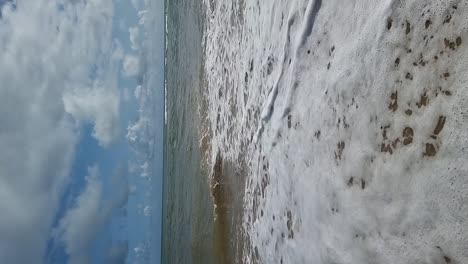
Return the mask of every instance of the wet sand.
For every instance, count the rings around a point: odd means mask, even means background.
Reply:
[[[244,233],[242,228],[243,208],[243,201],[245,185],[245,173],[240,165],[224,159],[219,152],[216,156],[215,161],[210,179],[210,190],[214,206],[214,240],[215,258],[217,263],[242,263],[242,257],[244,245]]]
[[[218,153],[213,168],[213,172],[210,181],[210,189],[214,205],[214,246],[217,263],[242,263],[243,235],[242,228],[243,206],[243,201],[245,181],[245,174],[231,162],[223,159],[221,154]]]

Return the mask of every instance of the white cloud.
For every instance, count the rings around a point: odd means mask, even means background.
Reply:
[[[150,216],[151,212],[151,207],[148,205],[138,205],[138,212],[139,214],[144,216],[146,217]]]
[[[143,86],[139,85],[135,88],[134,95],[137,100],[140,100],[141,93],[141,89],[142,87]]]
[[[131,0],[131,2],[133,6],[136,10],[139,10],[139,3],[140,5],[139,0]]]
[[[97,232],[103,223],[106,217],[103,212],[101,203],[102,197],[102,185],[97,178],[98,168],[94,167],[89,170],[89,174],[87,177],[87,185],[85,191],[77,198],[75,207],[69,210],[65,216],[60,222],[58,229],[56,231],[58,236],[62,241],[65,244],[66,252],[70,257],[70,264],[90,263],[90,258],[89,253],[91,244],[94,240]]]
[[[110,42],[112,46],[108,47],[113,51],[110,55],[110,59],[104,61],[102,68],[106,69],[106,72],[101,74],[100,79],[88,80],[87,82],[72,86],[65,90],[63,94],[63,102],[65,107],[65,111],[73,116],[78,122],[90,122],[94,124],[93,136],[98,140],[101,146],[107,146],[114,141],[118,134],[118,130],[120,99],[120,95],[117,82],[118,71],[118,67],[124,55],[123,49],[118,41]],[[85,79],[84,75],[82,78]]]
[[[94,128],[93,135],[103,147],[108,145],[118,136],[119,106],[120,100],[118,90],[109,90],[102,87],[95,87],[97,88],[83,89],[83,88],[65,92],[63,98],[65,109],[70,114],[76,119],[80,121],[87,121],[95,123]]]
[[[134,50],[138,50],[140,46],[139,45],[139,39],[140,35],[139,28],[137,27],[130,27],[129,30],[129,37],[131,45],[131,48]]]
[[[154,141],[154,131],[153,124],[155,123],[150,121],[155,119],[154,118],[152,110],[153,105],[152,96],[152,90],[146,85],[138,85],[134,92],[135,97],[139,104],[139,115],[137,120],[130,122],[127,128],[127,133],[126,137],[129,144],[132,149],[141,157],[145,158],[152,153],[153,149]]]
[[[138,261],[137,263],[148,263],[150,254],[149,251],[150,250],[149,246],[147,242],[142,242],[137,246],[133,248],[133,252],[135,257]]]
[[[84,190],[75,201],[75,205],[67,211],[65,216],[61,219],[58,227],[54,231],[54,238],[62,242],[65,246],[65,252],[69,255],[71,264],[90,263],[90,250],[101,227],[108,222],[114,211],[126,204],[128,197],[128,183],[125,176],[126,168],[119,168],[112,179],[112,187],[114,195],[103,200],[103,187],[99,177],[99,172],[97,167],[90,167],[89,174],[86,178],[87,184]]]
[[[142,164],[141,164],[140,168],[141,170],[140,177],[147,179],[149,179],[150,175],[150,173],[149,169],[150,169],[148,161],[146,161]]]
[[[118,70],[107,69],[114,45],[111,38],[113,10],[112,0],[66,1],[58,8],[57,1],[44,1],[26,0],[18,1],[16,11],[3,9],[0,30],[0,41],[2,49],[0,57],[0,178],[0,258],[2,263],[41,263],[44,256],[60,197],[69,179],[70,170],[79,133],[75,118],[85,117],[95,123],[95,136],[101,138],[103,142],[109,142],[112,129],[115,125],[115,115],[110,113],[116,110],[115,99],[112,91]],[[94,187],[87,198],[80,203],[86,204],[87,199],[94,200],[99,193],[99,188]],[[86,109],[82,104],[90,105],[91,110]],[[89,205],[88,210],[92,212],[93,206]]]
[[[149,119],[141,113],[139,119],[135,122],[128,125],[126,138],[130,146],[137,154],[142,155],[146,155],[152,152],[153,140],[153,134]]]
[[[138,10],[139,24],[141,25],[145,25],[149,20],[148,16],[148,11],[146,10],[140,10],[139,12]]]
[[[136,76],[139,72],[139,58],[133,55],[126,55],[123,61],[123,65],[124,73],[126,76],[131,77]]]

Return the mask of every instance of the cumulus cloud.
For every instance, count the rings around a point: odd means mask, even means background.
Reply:
[[[69,1],[46,1],[26,0],[17,2],[16,9],[2,8],[0,39],[2,50],[0,58],[0,174],[0,258],[2,263],[41,263],[45,252],[60,198],[69,179],[71,165],[74,158],[74,148],[79,136],[79,129],[76,125],[77,119],[83,118],[95,123],[95,136],[104,143],[109,142],[115,125],[115,96],[111,90],[118,71],[105,69],[109,62],[114,45],[111,38],[113,10],[113,0]],[[91,201],[101,196],[99,184],[93,182],[86,196],[78,203],[86,206],[87,213],[94,210]],[[72,248],[79,248],[79,243]]]
[[[141,243],[132,249],[135,257],[139,262],[140,263],[147,263],[149,262],[150,252],[150,248],[148,242],[145,242],[147,241]]]
[[[98,88],[86,89],[78,89],[65,92],[63,98],[65,110],[73,116],[76,120],[94,122],[94,127],[93,136],[97,139],[102,146],[107,146],[117,137],[118,133],[119,109],[120,97],[117,90],[110,90],[99,87]]]
[[[134,8],[137,10],[139,9],[139,0],[131,0],[131,2]]]
[[[133,77],[137,75],[139,72],[139,58],[133,55],[126,55],[123,61],[123,64],[124,74],[129,77]]]
[[[70,257],[70,264],[91,263],[89,253],[91,244],[95,239],[96,234],[106,218],[102,209],[101,201],[102,199],[102,184],[97,178],[98,169],[95,167],[89,169],[89,174],[86,179],[87,181],[87,185],[85,191],[77,198],[75,207],[69,210],[63,219],[61,219],[58,229],[56,231],[59,237],[65,245],[66,252]]]
[[[112,179],[113,190],[114,194],[111,198],[103,199],[103,188],[102,183],[99,179],[99,169],[95,166],[89,169],[86,179],[87,184],[84,191],[77,198],[73,207],[68,210],[65,215],[60,221],[59,225],[54,231],[54,238],[62,242],[65,246],[65,251],[69,256],[71,264],[75,264],[90,263],[90,250],[101,227],[109,221],[114,211],[126,204],[128,197],[128,183],[124,174],[125,168],[119,169]],[[123,250],[120,247],[119,251]],[[118,256],[122,257],[120,253]]]
[[[134,95],[137,100],[140,100],[141,94],[141,89],[142,89],[141,85],[139,85],[135,88]]]
[[[126,138],[130,146],[138,155],[146,156],[151,154],[153,149],[153,135],[154,133],[150,123],[150,119],[146,116],[141,115],[137,121],[128,125]]]
[[[139,50],[139,39],[140,35],[139,28],[137,27],[130,27],[129,30],[129,37],[131,45],[131,48],[134,50]]]
[[[149,19],[148,11],[146,10],[140,10],[139,12],[138,10],[139,23],[140,25],[144,25],[148,23]]]
[[[120,99],[120,93],[118,89],[117,79],[118,73],[118,66],[124,56],[123,50],[119,42],[112,42],[110,47],[113,51],[110,55],[110,59],[103,62],[103,67],[108,71],[99,78],[76,85],[70,87],[63,92],[63,100],[65,111],[73,116],[78,122],[90,122],[94,124],[93,136],[98,140],[101,146],[107,146],[114,141],[118,134],[118,130]]]
[[[146,217],[150,216],[151,212],[151,207],[148,205],[138,205],[138,212],[139,214],[144,216]]]
[[[154,120],[152,109],[153,104],[152,97],[152,92],[150,88],[146,85],[138,85],[134,92],[135,98],[137,99],[139,106],[139,115],[137,120],[130,122],[127,128],[127,133],[126,137],[129,144],[132,149],[141,157],[147,158],[153,152],[154,142],[154,129],[152,120]]]

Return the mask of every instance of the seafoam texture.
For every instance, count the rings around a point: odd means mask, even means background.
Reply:
[[[468,6],[466,1],[410,1],[338,0],[279,1],[207,1],[206,68],[213,150],[218,150],[228,159],[241,161],[249,170],[246,186],[244,228],[250,242],[244,261],[270,263],[468,263],[468,164],[468,97],[467,80]]]

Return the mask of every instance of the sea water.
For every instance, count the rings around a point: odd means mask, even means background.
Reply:
[[[190,0],[167,1],[167,35],[166,108],[167,114],[165,132],[165,173],[164,177],[162,263],[214,263],[213,256],[213,207],[210,195],[207,172],[202,166],[202,155],[199,145],[200,133],[199,129],[201,120],[198,104],[200,100],[202,61],[202,38],[203,28],[202,7],[200,1]]]

